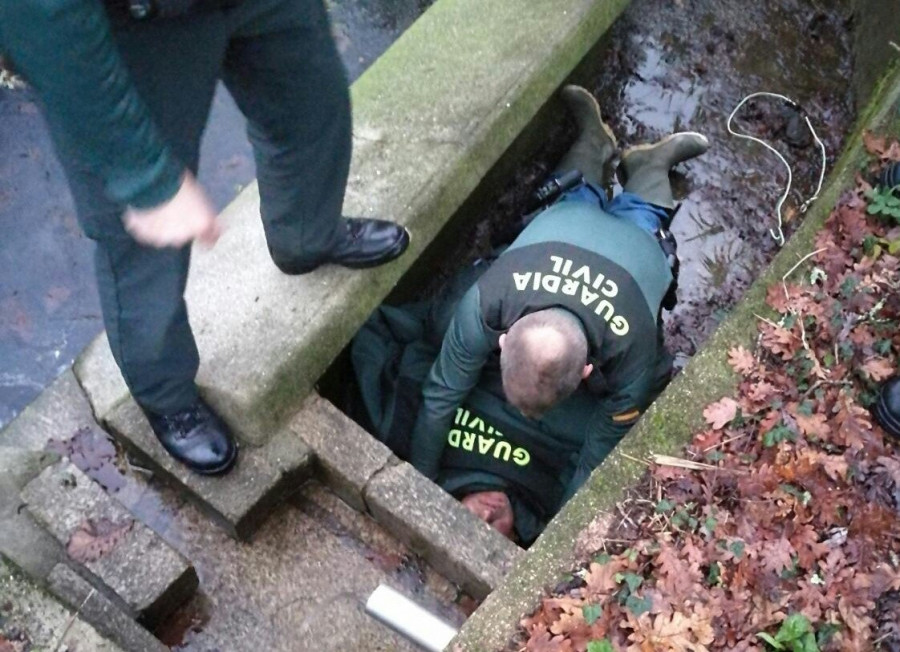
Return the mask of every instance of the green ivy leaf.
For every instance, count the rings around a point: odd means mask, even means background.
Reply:
[[[675,508],[675,503],[666,499],[662,499],[655,505],[655,511],[658,513],[665,513],[671,511]]]
[[[585,621],[588,625],[593,625],[600,616],[602,612],[602,607],[598,604],[589,604],[582,607],[582,614]]]
[[[610,641],[605,638],[601,640],[593,640],[587,643],[587,652],[616,652]]]
[[[631,594],[625,602],[625,606],[635,617],[639,617],[640,615],[649,611],[652,606],[652,600],[648,597],[640,598]]]

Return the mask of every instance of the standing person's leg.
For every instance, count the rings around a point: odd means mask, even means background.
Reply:
[[[198,364],[198,355],[183,296],[190,258],[190,247],[158,249],[137,244],[124,229],[121,218],[125,207],[106,200],[100,179],[79,160],[78,152],[60,151],[84,232],[96,242],[95,267],[103,315],[111,349],[135,401],[151,416],[176,414],[197,405],[198,399],[194,380]],[[211,102],[226,43],[222,14],[214,13],[129,25],[116,31],[117,44],[139,93],[177,157],[196,174],[200,140]],[[199,438],[178,437],[178,445],[169,451],[196,470],[207,473],[225,471],[234,460],[235,448],[213,416],[216,432],[204,431]],[[157,435],[166,443],[151,417]]]
[[[379,220],[352,220],[340,219],[351,155],[351,120],[349,90],[345,71],[331,33],[327,13],[321,0],[258,0],[241,4],[229,14],[233,30],[222,77],[248,121],[248,134],[254,147],[263,219],[267,240],[274,262],[287,273],[302,273],[328,261],[356,268],[380,264],[401,255],[409,241],[404,228]]]

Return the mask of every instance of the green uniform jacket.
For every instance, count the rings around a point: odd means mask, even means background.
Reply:
[[[163,203],[177,192],[184,166],[176,160],[155,126],[146,107],[139,96],[117,51],[103,3],[99,0],[0,0],[0,49],[36,90],[45,105],[47,118],[56,139],[70,152],[78,152],[81,160],[103,179],[109,199],[140,208],[150,207]]]
[[[437,477],[453,415],[479,380],[483,368],[499,352],[499,338],[519,317],[544,308],[563,307],[579,317],[586,333],[595,370],[584,385],[597,398],[595,410],[584,424],[584,440],[564,498],[569,498],[631,426],[664,385],[671,362],[662,345],[659,324],[660,303],[673,277],[655,238],[628,220],[617,218],[586,202],[564,200],[541,213],[464,296],[447,331],[440,353],[425,382],[422,405],[412,438],[411,464],[433,479]]]

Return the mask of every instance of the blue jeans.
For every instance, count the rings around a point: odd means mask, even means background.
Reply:
[[[584,201],[596,204],[606,212],[615,217],[629,220],[655,236],[660,228],[668,223],[669,213],[666,209],[649,203],[633,193],[623,192],[609,201],[605,191],[591,184],[584,183],[579,186],[565,193],[558,201]]]

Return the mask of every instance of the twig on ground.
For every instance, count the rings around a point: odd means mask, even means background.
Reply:
[[[749,431],[741,434],[734,436],[715,444],[703,449],[702,453],[705,453],[709,451],[725,445],[732,442],[745,437],[749,435]]]
[[[620,455],[625,458],[629,460],[643,464],[650,467],[650,463],[648,461],[639,459],[622,452]]]
[[[72,613],[66,625],[51,649],[54,651],[58,650],[62,644],[66,635],[69,631],[84,607],[90,599],[95,594],[96,589],[92,588],[89,594],[85,598],[77,610]]]
[[[852,382],[847,380],[820,380],[815,383],[804,393],[803,398],[805,398],[812,394],[814,391],[822,386],[832,385],[847,386],[852,386]]]

